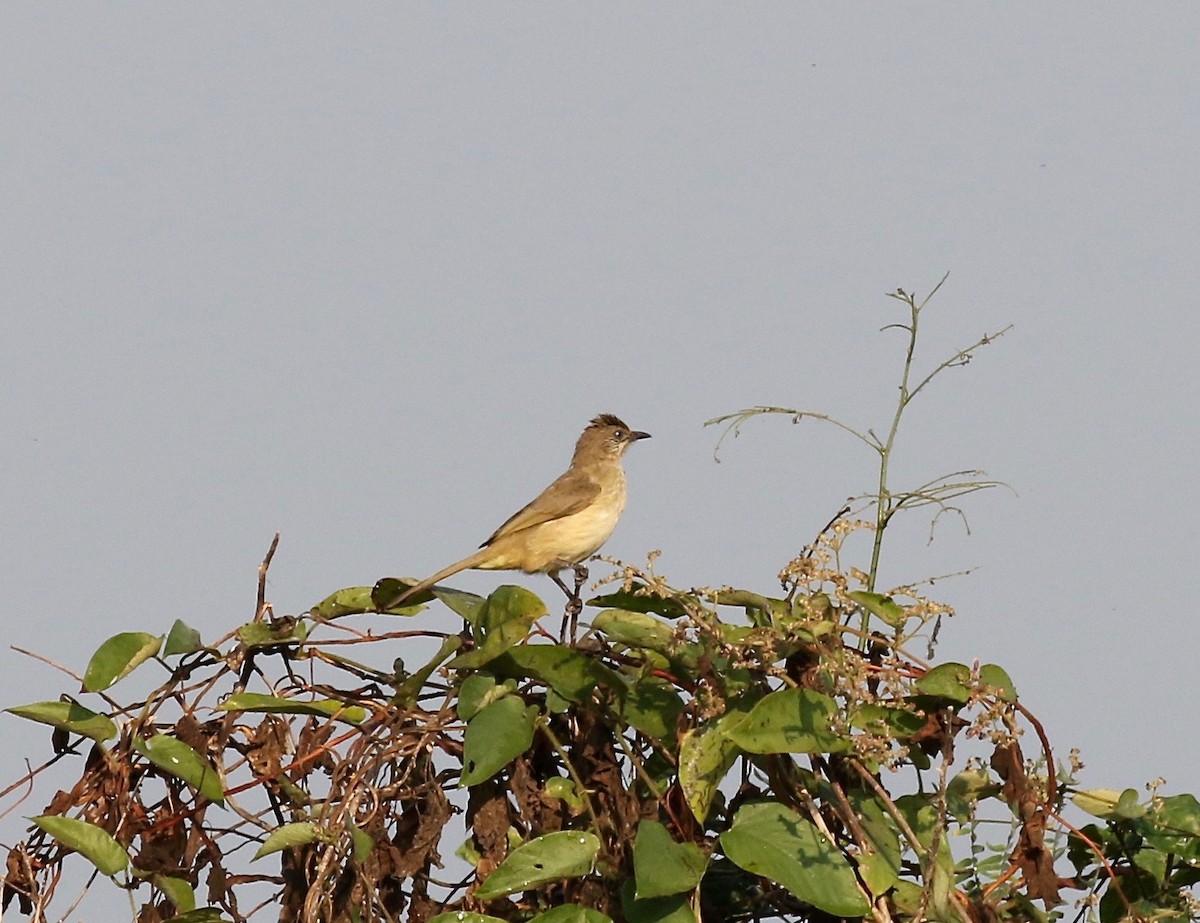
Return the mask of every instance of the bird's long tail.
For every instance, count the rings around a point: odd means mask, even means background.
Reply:
[[[439,582],[464,570],[475,568],[484,563],[494,556],[494,551],[486,546],[465,559],[452,564],[414,585],[398,597],[393,606],[400,606],[409,598],[433,586]]]

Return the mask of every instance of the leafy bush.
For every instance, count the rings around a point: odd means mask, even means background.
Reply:
[[[1075,765],[1058,766],[1045,734],[1000,665],[931,662],[933,641],[949,609],[909,586],[882,591],[875,585],[883,539],[896,512],[922,506],[950,514],[958,497],[996,484],[975,472],[956,472],[912,490],[892,491],[887,473],[903,411],[939,372],[965,363],[997,335],[984,337],[916,382],[913,371],[921,302],[901,290],[907,340],[898,407],[884,439],[810,411],[760,407],[716,420],[736,429],[756,415],[776,413],[834,422],[880,455],[878,489],[841,512],[780,573],[780,593],[671,587],[652,567],[618,566],[580,639],[546,631],[547,604],[526,589],[503,585],[485,598],[440,587],[400,609],[390,605],[406,585],[394,579],[338,591],[303,615],[278,617],[264,598],[273,545],[262,565],[254,618],[210,645],[180,621],[165,635],[123,632],[100,646],[82,678],[92,709],[69,697],[8,710],[52,727],[55,755],[31,776],[68,757],[79,761],[78,782],[54,795],[25,838],[8,852],[3,903],[41,920],[74,854],[131,894],[132,915],[143,923],[261,918],[304,921],[536,920],[540,923],[847,919],[967,921],[1078,919],[1196,919],[1191,889],[1200,876],[1200,806],[1193,797],[1075,789]],[[415,615],[436,598],[462,619],[463,631],[397,630],[395,618]],[[144,679],[153,663],[167,674],[157,687],[121,702],[111,690],[129,675]],[[857,536],[868,537],[870,552],[862,570],[844,563]],[[1067,798],[1095,819],[1081,828],[1062,818]],[[421,666],[386,662],[398,649]]]

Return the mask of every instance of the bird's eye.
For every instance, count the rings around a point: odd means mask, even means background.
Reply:
[[[626,438],[626,433],[622,430],[619,429],[614,432],[614,438],[620,440]]]

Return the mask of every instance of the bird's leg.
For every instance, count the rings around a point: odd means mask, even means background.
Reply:
[[[563,591],[570,600],[574,595],[571,589],[560,577],[558,571],[550,571],[548,574],[551,578]]]
[[[567,632],[571,606],[575,599],[571,589],[563,581],[560,577],[558,571],[550,571],[548,575],[562,589],[568,600],[560,628],[559,640],[561,644],[566,642]]]
[[[570,614],[570,637],[573,644],[577,638],[577,622],[583,606],[581,594],[582,588],[589,578],[589,569],[582,563],[576,563],[573,568],[575,579],[574,591],[571,601],[567,607]]]
[[[565,643],[568,633],[568,623],[571,641],[574,642],[576,636],[578,617],[582,610],[581,588],[588,578],[588,569],[581,564],[573,564],[564,561],[564,566],[569,566],[573,568],[575,576],[575,585],[572,590],[559,576],[558,571],[551,571],[549,575],[561,587],[568,599],[564,612],[564,617],[560,632],[560,642]]]

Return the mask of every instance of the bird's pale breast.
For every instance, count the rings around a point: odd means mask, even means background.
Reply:
[[[539,524],[504,537],[491,546],[495,556],[493,561],[483,565],[483,569],[519,569],[529,573],[552,571],[561,568],[564,561],[571,564],[580,562],[596,553],[612,534],[625,504],[626,492],[623,474],[619,474],[586,509],[574,514]]]

